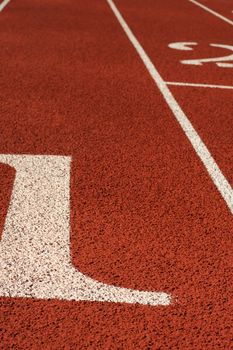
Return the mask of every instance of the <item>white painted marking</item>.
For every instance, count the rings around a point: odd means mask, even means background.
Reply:
[[[233,89],[233,86],[218,85],[206,84],[193,83],[179,82],[166,82],[167,85],[182,86],[198,87],[211,88],[228,89]]]
[[[83,300],[107,302],[134,303],[157,305],[169,305],[172,299],[168,294],[161,292],[147,292],[118,287],[99,282],[83,274],[72,266],[70,254],[70,167],[71,157],[61,156],[4,155],[0,155],[0,162],[8,164],[16,169],[16,176],[0,247],[0,296],[11,297],[27,297],[32,298],[74,300],[78,301]]]
[[[114,3],[112,0],[106,0],[126,34],[132,44],[146,67],[148,71],[164,98],[184,132],[191,143],[194,149],[204,165],[212,180],[221,194],[232,214],[233,214],[233,190],[210,153],[208,149],[175,99],[165,82],[162,78],[147,54],[129,27]]]
[[[217,12],[202,4],[195,0],[187,0],[189,1],[200,7],[210,13],[219,18],[227,23],[231,25],[233,25],[233,21],[225,17]]]
[[[176,43],[171,43],[167,46],[170,48],[178,50],[188,51],[192,51],[194,49],[191,47],[188,46],[194,46],[198,44],[195,42],[174,42]]]
[[[233,68],[233,63],[225,63],[219,62],[215,64],[219,66],[219,67],[226,68]]]
[[[231,63],[223,63],[221,62],[233,61],[233,53],[230,54],[225,56],[208,58],[196,59],[186,60],[182,60],[181,62],[182,64],[195,65],[201,65],[204,63],[215,63],[220,67],[225,67],[232,68],[233,66],[233,64]],[[233,51],[233,47],[232,45],[216,44],[210,44],[210,46],[220,48],[230,50],[232,53]]]
[[[3,11],[3,10],[10,1],[11,0],[4,0],[0,5],[0,12]]]

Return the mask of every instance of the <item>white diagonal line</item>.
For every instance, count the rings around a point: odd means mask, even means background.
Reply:
[[[3,11],[3,10],[10,1],[11,0],[4,0],[0,5],[0,12]]]
[[[224,89],[233,89],[233,86],[223,85],[207,84],[194,83],[178,82],[166,82],[167,85],[182,86],[199,87],[209,88]]]
[[[233,25],[233,21],[232,21],[229,19],[225,17],[217,12],[202,4],[195,0],[187,0],[189,1],[200,7],[213,15],[219,18],[227,23],[231,25]]]
[[[129,27],[119,11],[112,0],[106,0],[119,22],[124,31],[140,57],[164,98],[187,137],[188,138],[197,154],[203,163],[212,180],[224,199],[232,214],[233,214],[233,190],[221,171],[208,149],[200,137],[183,111],[170,91],[166,83],[162,78],[147,54]]]

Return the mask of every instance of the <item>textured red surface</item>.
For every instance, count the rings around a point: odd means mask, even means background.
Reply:
[[[73,155],[71,191],[72,262],[84,273],[106,283],[144,290],[161,290],[173,294],[173,305],[166,307],[156,307],[107,303],[1,298],[1,347],[5,349],[231,349],[233,316],[232,307],[232,217],[227,207],[191,146],[110,10],[105,1],[67,1],[37,0],[33,2],[24,0],[10,4],[0,17],[1,37],[0,61],[3,67],[0,74],[2,114],[0,120],[1,134],[0,153],[62,154]],[[172,1],[161,2],[147,1],[119,2],[121,11],[149,53],[165,79],[190,79],[194,82],[230,84],[229,73],[206,67],[204,72],[194,73],[194,68],[179,67],[176,59],[167,59],[172,52],[165,47],[172,41],[194,41],[205,38],[205,43],[214,40],[230,42],[233,29],[195,8],[185,1],[180,1],[179,18]],[[205,122],[199,117],[202,104],[207,105],[212,100],[206,91],[205,99],[198,104],[198,98],[192,90],[175,88],[174,93],[190,117],[231,181],[231,171],[228,158],[223,155],[226,146],[227,125],[218,118],[220,109],[229,113],[231,109],[216,101],[218,108],[210,107],[210,113],[206,109]],[[232,93],[215,93],[219,101],[232,99]],[[218,134],[221,126],[221,137],[214,139],[213,133]]]
[[[231,20],[233,20],[233,2],[230,0],[199,0],[197,1],[205,6],[206,6],[212,10],[217,12],[222,15]]]

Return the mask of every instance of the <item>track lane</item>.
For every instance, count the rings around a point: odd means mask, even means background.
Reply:
[[[196,153],[201,160],[209,175],[224,199],[231,213],[233,214],[233,192],[232,188],[222,173],[220,169],[204,143],[177,102],[162,77],[141,45],[124,19],[112,0],[108,0],[109,5],[129,40],[135,49],[140,58],[143,62],[148,72],[155,83],[156,87],[158,88],[181,128],[192,145]],[[168,45],[173,48],[176,47],[180,48],[185,46],[186,51],[186,43]]]
[[[4,139],[0,140],[0,152],[16,153],[72,154],[74,158],[72,173],[72,238],[73,261],[80,270],[104,282],[148,290],[165,289],[177,297],[177,301],[169,308],[153,308],[136,305],[107,304],[13,299],[2,299],[4,344],[24,349],[52,348],[137,348],[170,347],[174,349],[186,346],[197,349],[211,349],[217,344],[229,346],[229,334],[226,327],[231,321],[229,312],[230,302],[228,298],[230,273],[226,265],[230,267],[232,222],[224,202],[219,195],[189,143],[118,25],[105,2],[93,1],[83,3],[42,1],[34,2],[24,1],[12,6],[12,12],[1,20],[2,34],[1,38],[2,48],[0,56],[4,69],[1,73],[1,98],[3,111],[0,124]]]

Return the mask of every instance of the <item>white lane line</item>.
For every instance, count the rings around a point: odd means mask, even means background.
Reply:
[[[126,34],[132,44],[146,67],[148,71],[164,98],[184,132],[191,143],[194,149],[201,160],[215,185],[221,194],[232,214],[233,214],[233,190],[210,153],[208,149],[188,119],[170,91],[166,83],[162,78],[145,51],[129,27],[114,3],[112,0],[106,0]]]
[[[10,1],[11,0],[4,0],[0,5],[0,12],[3,10]]]
[[[215,11],[202,4],[195,0],[187,0],[195,4],[208,12],[221,19],[227,23],[231,25],[233,25],[233,21],[227,18]]]
[[[167,85],[182,86],[199,87],[210,88],[227,89],[233,89],[233,86],[218,85],[208,84],[191,83],[179,82],[166,82]]]

